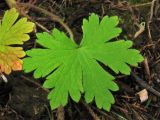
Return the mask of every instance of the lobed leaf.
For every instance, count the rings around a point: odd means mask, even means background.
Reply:
[[[19,15],[15,8],[13,8],[11,9],[6,11],[3,18],[1,23],[0,24],[0,70],[1,74],[3,72],[7,74],[10,74],[12,70],[16,71],[18,70],[22,70],[22,65],[23,61],[19,59],[25,56],[25,52],[23,51],[22,47],[11,47],[11,45],[20,45],[24,43],[22,42],[29,40],[30,37],[29,36],[27,33],[31,32],[33,29],[34,25],[32,22],[28,22],[27,19],[28,18],[22,18],[17,21]]]
[[[128,40],[122,40],[111,42],[112,39],[116,37],[121,33],[121,29],[117,27],[119,21],[117,16],[110,17],[106,16],[100,21],[98,16],[92,13],[88,20],[84,19],[82,28],[83,30],[83,37],[80,46],[76,44],[62,32],[56,29],[53,30],[52,34],[45,33],[41,33],[37,34],[38,39],[37,42],[45,47],[41,49],[40,48],[27,51],[28,57],[24,59],[24,68],[25,72],[30,72],[34,70],[34,76],[37,78],[46,77],[46,81],[45,81],[43,86],[46,88],[52,89],[48,96],[50,100],[51,108],[54,109],[62,105],[65,106],[68,101],[69,94],[76,103],[80,100],[82,92],[84,96],[87,103],[91,103],[94,99],[98,108],[102,108],[108,111],[110,110],[111,106],[115,101],[111,91],[116,91],[119,89],[117,85],[114,81],[114,77],[108,72],[103,69],[99,63],[101,62],[112,69],[116,73],[122,72],[127,75],[130,74],[130,69],[129,65],[137,66],[139,62],[143,61],[143,57],[139,53],[139,51],[130,48],[133,43]]]

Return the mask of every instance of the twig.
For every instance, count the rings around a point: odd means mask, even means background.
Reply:
[[[140,7],[147,6],[152,4],[152,2],[149,2],[145,3],[133,5],[130,7]]]
[[[31,21],[35,23],[38,27],[47,32],[50,33],[50,31],[45,27],[39,23],[34,20],[30,18]]]
[[[31,4],[27,3],[16,3],[19,5],[30,8],[34,10],[42,13],[49,16],[53,21],[57,22],[64,27],[69,34],[71,39],[74,41],[74,38],[72,30],[70,29],[66,23],[64,23],[62,19],[58,16],[46,10]]]
[[[154,12],[154,15],[157,16],[160,6],[160,0],[156,0]]]
[[[88,104],[86,104],[82,99],[81,101],[83,104],[87,109],[93,118],[95,120],[100,120],[100,119],[94,111],[90,108]]]
[[[135,74],[134,74],[132,71],[131,76],[133,76],[136,82],[144,88],[145,88],[152,93],[157,96],[160,97],[160,92],[156,91],[153,87],[149,85]]]
[[[93,109],[104,116],[105,116],[106,120],[115,120],[112,115],[111,115],[106,112],[105,112],[100,109],[95,108],[97,107],[92,106],[92,110]]]
[[[150,29],[150,24],[152,21],[153,15],[154,11],[153,13],[154,9],[154,5],[156,1],[157,0],[152,0],[151,5],[150,11],[150,15],[149,19],[147,23],[148,34],[149,38],[149,42],[152,43],[152,37]]]
[[[154,7],[156,0],[153,0],[151,3],[150,13],[151,11],[150,15],[150,19],[148,20],[152,21],[154,11]]]
[[[9,82],[8,81],[8,79],[6,78],[4,74],[0,73],[0,76],[5,83]]]
[[[43,86],[39,84],[39,83],[32,80],[31,80],[23,75],[20,76],[20,77],[27,81],[40,88],[45,92],[48,94],[50,91],[49,90],[44,88],[45,87],[41,87]]]
[[[143,61],[145,70],[149,83],[150,85],[152,81],[151,79],[151,76],[149,67],[148,62],[148,60],[145,56],[144,61],[144,63]]]
[[[64,120],[65,119],[64,115],[65,117],[64,112],[64,108],[65,107],[61,106],[57,109],[57,120]]]
[[[151,21],[148,21],[147,23],[148,35],[149,39],[149,43],[152,44],[153,42],[152,41],[152,37],[151,33],[150,26]]]
[[[35,26],[37,26],[43,30],[49,33],[51,33],[48,29],[41,24],[37,22],[28,15],[27,14],[23,14],[23,16],[27,17],[27,19],[28,19],[34,23],[37,25]]]
[[[133,39],[135,39],[145,31],[145,22],[143,22],[137,25],[139,28],[139,29],[135,34]]]
[[[54,120],[53,114],[51,113],[47,105],[44,105],[44,106],[46,109],[48,113],[50,120]]]

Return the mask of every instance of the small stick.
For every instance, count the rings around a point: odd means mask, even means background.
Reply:
[[[151,80],[151,76],[149,67],[147,58],[144,58],[144,63],[143,61],[144,65],[145,71],[148,78],[149,83],[150,85],[152,81]]]
[[[23,16],[28,18],[29,20],[33,22],[40,28],[45,31],[49,33],[51,33],[48,29],[39,23],[37,22],[28,15],[24,13],[23,15],[22,13]]]
[[[5,83],[8,83],[8,79],[6,78],[4,74],[0,73],[0,76]]]
[[[153,0],[151,4],[150,13],[151,11],[149,20],[152,21],[154,11],[154,7],[156,0]]]
[[[130,7],[139,7],[148,6],[152,4],[152,2],[149,2],[145,3],[133,5]]]
[[[152,93],[157,96],[160,97],[160,92],[159,92],[153,88],[153,87],[149,85],[135,74],[135,72],[134,74],[132,71],[131,76],[133,76],[136,82],[144,88],[145,88]]]
[[[58,16],[44,9],[28,3],[16,3],[19,5],[30,8],[34,10],[42,13],[49,16],[53,21],[57,22],[63,26],[69,34],[72,41],[73,40],[74,42],[74,38],[72,30],[70,29],[66,23],[64,23],[63,19],[62,19]]]
[[[82,103],[87,109],[93,118],[95,120],[100,120],[100,119],[95,112],[91,109],[89,105],[87,104],[82,100],[81,101]]]
[[[151,33],[150,26],[151,21],[147,21],[147,27],[148,31],[149,43],[152,44],[153,42],[152,41],[152,37]]]
[[[150,15],[149,19],[147,23],[148,34],[149,38],[149,42],[152,43],[152,37],[150,29],[150,24],[152,21],[154,11],[154,7],[156,0],[152,0],[151,5],[150,11]]]
[[[36,82],[33,80],[31,80],[23,75],[20,76],[20,77],[25,80],[36,86],[40,88],[45,92],[48,94],[50,91],[49,90],[44,88],[45,87],[41,87],[43,86],[41,85],[37,82]]]
[[[135,39],[145,31],[145,22],[140,23],[139,25],[137,25],[139,28],[139,30],[135,33],[134,38]]]

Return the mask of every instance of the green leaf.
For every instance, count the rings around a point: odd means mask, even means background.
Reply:
[[[2,22],[0,22],[0,73],[3,73],[10,74],[13,69],[13,71],[22,70],[22,63],[23,63],[21,59],[19,59],[25,56],[25,52],[24,52],[22,47],[13,47],[10,45],[20,45],[24,43],[24,41],[30,40],[28,39],[30,38],[29,35],[26,33],[31,33],[29,32],[33,31],[34,25],[34,23],[30,22],[27,21],[27,18],[22,18],[17,21],[19,14],[16,10],[17,9],[13,8],[11,9],[6,11],[2,20]]]
[[[13,8],[10,10],[6,11],[2,20],[2,23],[0,25],[0,44],[3,45],[8,45],[19,44],[23,44],[23,42],[29,40],[30,37],[29,36],[27,33],[29,33],[33,31],[34,23],[30,22],[27,21],[27,18],[22,18],[17,21],[19,14],[16,10],[17,9]]]
[[[67,104],[69,95],[77,103],[80,99],[83,92],[84,96],[87,103],[91,103],[95,99],[96,104],[98,108],[102,108],[108,111],[110,110],[111,106],[115,101],[111,91],[116,91],[119,89],[117,85],[114,81],[114,77],[108,72],[103,69],[99,63],[101,62],[112,69],[116,73],[120,72],[127,75],[130,74],[130,69],[129,64],[135,66],[140,62],[143,61],[143,57],[139,53],[139,51],[129,48],[132,46],[132,42],[128,40],[121,40],[113,42],[109,41],[116,37],[121,33],[121,29],[117,27],[119,21],[117,16],[110,17],[106,16],[100,21],[98,16],[92,13],[88,20],[84,19],[82,29],[83,27],[83,38],[79,46],[76,44],[62,32],[56,29],[54,29],[51,35],[47,33],[41,33],[37,34],[38,39],[37,42],[45,48],[41,49],[34,49],[27,51],[28,57],[24,59],[24,68],[25,72],[30,72],[34,70],[34,78],[47,77],[43,86],[46,88],[52,89],[48,96],[50,100],[51,108],[54,109],[62,105],[64,106]]]

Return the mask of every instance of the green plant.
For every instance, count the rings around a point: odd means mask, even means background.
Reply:
[[[30,72],[34,70],[34,77],[37,78],[48,76],[47,77],[43,87],[52,89],[48,96],[50,100],[51,108],[54,109],[61,105],[66,106],[68,99],[69,94],[75,102],[79,101],[81,97],[81,93],[85,94],[84,96],[87,103],[91,103],[95,99],[96,104],[98,108],[102,108],[109,111],[111,106],[115,101],[113,96],[110,91],[116,91],[119,89],[117,85],[113,80],[115,79],[111,74],[103,69],[99,63],[100,62],[104,64],[113,70],[117,74],[120,72],[124,74],[129,75],[131,70],[128,64],[135,66],[137,66],[137,63],[143,61],[143,57],[139,54],[139,50],[131,49],[129,48],[133,45],[132,41],[126,40],[121,40],[112,42],[111,40],[116,37],[121,33],[121,29],[117,27],[119,21],[117,16],[110,17],[106,16],[100,21],[98,15],[92,13],[88,20],[84,19],[82,29],[83,27],[83,37],[79,46],[74,41],[69,38],[62,32],[55,28],[51,34],[45,33],[47,32],[37,34],[38,39],[37,42],[45,48],[38,48],[27,51],[28,57],[24,59],[24,68],[25,72]]]
[[[26,33],[30,33],[33,29],[34,25],[35,24],[31,22],[27,22],[27,18],[22,18],[17,21],[19,15],[15,8],[13,8],[5,12],[4,16],[1,23],[0,24],[0,71],[1,75],[3,73],[10,74],[13,69],[13,71],[22,70],[22,63],[23,63],[21,59],[19,59],[25,56],[25,52],[24,52],[22,47],[13,47],[13,45],[22,45],[24,42],[25,41],[29,40],[30,36]]]

